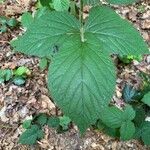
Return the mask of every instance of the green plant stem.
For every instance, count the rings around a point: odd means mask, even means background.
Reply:
[[[85,42],[84,35],[84,31],[83,24],[84,26],[83,13],[83,0],[80,0],[80,6],[79,17],[81,25],[80,34],[82,43],[83,42]]]
[[[80,0],[80,6],[79,17],[82,27],[83,25],[83,0]]]

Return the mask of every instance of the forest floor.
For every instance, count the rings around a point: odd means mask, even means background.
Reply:
[[[119,141],[104,134],[98,131],[92,129],[88,129],[88,130],[83,138],[81,138],[77,129],[76,126],[74,126],[66,132],[61,134],[57,134],[56,130],[52,128],[46,126],[44,127],[45,137],[34,146],[26,146],[18,144],[18,137],[24,130],[22,127],[22,123],[25,119],[30,118],[34,115],[40,113],[46,113],[49,115],[56,115],[56,110],[55,106],[52,101],[49,97],[48,91],[46,83],[47,77],[46,78],[47,70],[43,71],[39,70],[39,59],[34,57],[29,57],[18,53],[14,53],[11,48],[9,43],[11,39],[15,38],[19,34],[23,32],[21,26],[16,28],[0,35],[0,68],[3,69],[8,68],[13,69],[19,66],[27,66],[31,71],[31,76],[27,80],[25,86],[20,86],[14,85],[11,81],[4,84],[0,84],[0,150],[146,150],[150,149],[142,144],[135,140],[131,140],[126,142]],[[124,66],[118,66],[118,76],[116,90],[112,100],[118,105],[122,105],[123,102],[122,97],[122,90],[125,83],[133,84],[135,88],[139,86],[140,82],[140,79],[137,74],[140,71],[150,74],[150,56],[144,56],[143,60],[140,63],[136,61],[128,65]],[[123,17],[126,18],[133,23],[133,24],[140,32],[145,40],[150,47],[150,0],[146,0],[133,6],[119,7],[115,6],[116,11]],[[34,11],[35,9],[33,3],[29,0],[7,0],[6,2],[0,4],[0,16],[14,17],[19,20],[22,13],[26,11]]]

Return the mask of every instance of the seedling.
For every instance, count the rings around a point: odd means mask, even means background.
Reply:
[[[67,131],[69,129],[69,125],[71,121],[69,117],[65,116],[59,117],[50,117],[47,115],[43,113],[40,114],[36,115],[36,116],[32,118],[34,119],[25,120],[22,125],[23,128],[26,129],[25,132],[23,132],[19,138],[19,143],[24,144],[32,145],[36,144],[37,140],[42,139],[44,135],[44,133],[42,129],[44,125],[48,125],[49,127],[56,128],[59,134],[60,133]],[[30,140],[28,139],[33,138]],[[37,133],[34,133],[35,132]]]

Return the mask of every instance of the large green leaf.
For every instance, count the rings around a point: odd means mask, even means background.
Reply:
[[[102,6],[100,7],[98,6],[92,9],[91,9],[88,20],[85,25],[85,30],[86,34],[88,32],[94,35],[99,40],[99,44],[103,47],[103,50],[108,52],[109,54],[114,53],[125,55],[129,55],[132,54],[137,55],[141,54],[148,53],[148,47],[144,42],[142,38],[135,28],[132,27],[131,23],[128,22],[120,17],[111,9],[107,7]]]
[[[135,2],[138,2],[140,0],[105,0],[108,2],[112,4],[122,5],[125,4],[131,4]]]
[[[76,18],[67,13],[61,12],[55,12],[47,13],[41,17],[37,18],[35,17],[31,27],[29,27],[26,33],[16,41],[13,44],[17,51],[27,54],[42,57],[47,57],[52,55],[53,57],[51,65],[49,69],[48,84],[50,91],[54,100],[62,109],[66,115],[70,117],[79,127],[81,131],[84,131],[89,125],[93,123],[99,118],[101,110],[108,105],[114,92],[115,86],[115,68],[110,57],[110,54],[117,53],[125,55],[132,54],[141,54],[148,53],[147,47],[137,31],[131,25],[131,24],[122,19],[110,8],[103,6],[92,8],[89,18],[82,29],[80,24]]]
[[[64,113],[68,116],[79,126],[81,131],[85,130],[90,124],[95,122],[99,117],[100,112],[102,107],[106,106],[110,102],[112,95],[114,91],[115,81],[115,69],[113,64],[110,58],[106,55],[95,41],[94,37],[89,36],[87,41],[83,43],[78,35],[68,40],[62,48],[58,54],[54,59],[51,64],[49,69],[48,82],[49,88],[53,98],[59,106],[63,109]],[[105,68],[107,64],[108,68]]]

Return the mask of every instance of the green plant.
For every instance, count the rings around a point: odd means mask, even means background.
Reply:
[[[126,103],[130,103],[133,107],[135,112],[135,116],[133,120],[133,121],[135,125],[135,132],[133,138],[139,139],[143,141],[145,145],[150,145],[149,136],[150,126],[150,122],[147,121],[147,118],[150,114],[150,77],[144,73],[140,73],[140,74],[142,81],[141,87],[138,89],[136,89],[130,85],[125,85],[124,89],[123,90],[123,98]]]
[[[27,31],[20,37],[11,44],[16,51],[29,55],[37,56],[41,58],[47,58],[51,60],[51,63],[49,67],[48,78],[48,85],[50,93],[56,103],[71,120],[78,125],[81,133],[84,133],[89,126],[93,124],[98,120],[102,120],[108,127],[111,122],[111,127],[120,128],[121,139],[125,140],[132,138],[135,128],[133,122],[134,113],[131,108],[129,109],[128,107],[123,110],[122,111],[114,107],[109,107],[109,104],[114,93],[115,88],[116,76],[115,66],[110,56],[112,54],[117,54],[121,56],[128,55],[141,55],[150,53],[147,46],[138,32],[129,22],[123,19],[110,8],[104,5],[99,5],[99,1],[81,0],[78,13],[74,16],[68,7],[65,7],[68,12],[61,8],[59,11],[53,11],[47,10],[41,11],[40,16],[38,12],[34,17],[34,21],[27,27]],[[97,5],[90,10],[89,17],[84,20],[83,17],[83,8],[85,4],[93,5]],[[106,1],[112,4],[129,4],[137,0],[108,0]],[[125,110],[128,109],[130,110],[131,115]],[[127,129],[128,133],[124,133]],[[56,3],[56,0],[52,1]]]
[[[0,16],[0,33],[4,33],[7,32],[8,28],[11,28],[12,29],[16,27],[18,22],[17,22],[15,18],[10,18],[10,19],[4,16]]]
[[[19,86],[24,84],[26,80],[27,77],[30,76],[31,72],[27,67],[26,67],[23,66],[19,67],[13,70],[9,69],[0,69],[0,84],[11,80],[12,78],[12,82],[16,85],[20,85]]]
[[[39,128],[40,127],[36,125],[32,125],[31,128],[27,129],[20,137],[19,139],[19,143],[24,144],[32,145],[36,143],[37,140],[43,138],[44,134],[44,132]]]
[[[133,55],[128,55],[126,56],[121,56],[119,57],[120,61],[126,64],[128,64],[132,62],[133,60],[137,60],[139,63],[142,59],[142,56],[140,55],[137,56]]]
[[[109,131],[113,131],[114,129],[115,133],[115,134],[112,135],[116,136],[115,135],[119,136],[121,140],[128,140],[132,138],[135,132],[135,127],[133,122],[132,122],[135,117],[135,112],[131,106],[127,105],[124,110],[124,111],[121,110],[116,107],[109,107],[104,109],[106,110],[103,110],[103,113],[100,118],[101,118],[103,125],[103,130],[107,129],[107,131],[109,126]],[[117,135],[116,133],[117,131],[118,133]]]
[[[37,140],[39,140],[43,138],[44,137],[44,133],[42,129],[44,125],[48,125],[49,127],[56,128],[59,134],[60,133],[61,133],[68,130],[69,129],[69,125],[71,121],[69,117],[65,116],[55,117],[50,117],[47,115],[43,113],[41,113],[39,114],[34,116],[33,119],[29,119],[24,121],[22,125],[22,127],[26,130],[20,135],[19,139],[19,143],[24,144],[26,144],[31,145],[36,144]]]
[[[13,74],[11,70],[9,69],[0,69],[0,84],[6,82],[4,81],[9,81],[11,78]]]

